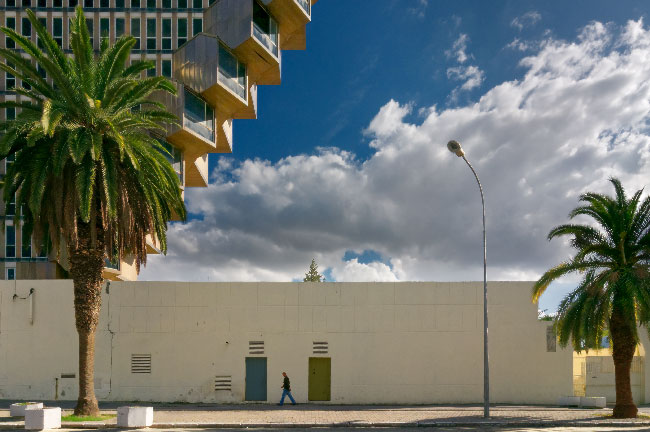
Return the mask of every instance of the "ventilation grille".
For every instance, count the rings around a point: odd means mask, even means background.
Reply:
[[[131,354],[131,373],[136,374],[151,374],[151,354]]]
[[[264,341],[249,341],[249,354],[264,354]]]
[[[314,341],[313,344],[313,354],[328,354],[328,342],[322,342]]]
[[[232,377],[230,376],[216,376],[215,378],[214,387],[215,391],[231,391],[232,387]]]

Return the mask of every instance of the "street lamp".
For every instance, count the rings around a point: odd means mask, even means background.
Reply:
[[[484,297],[484,417],[489,418],[489,365],[488,342],[488,307],[487,284],[486,273],[487,269],[486,248],[485,210],[485,205],[483,191],[479,178],[476,172],[465,156],[465,154],[459,142],[453,140],[448,142],[447,147],[450,151],[463,159],[471,170],[475,177],[480,191],[482,205],[483,237],[483,259]]]

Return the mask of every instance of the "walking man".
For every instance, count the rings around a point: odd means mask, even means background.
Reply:
[[[292,405],[296,405],[296,403],[293,397],[292,397],[289,377],[287,376],[286,372],[282,372],[283,377],[284,377],[283,381],[283,385],[281,387],[283,390],[281,400],[279,404],[277,405],[283,406],[285,396],[288,396],[292,403]]]

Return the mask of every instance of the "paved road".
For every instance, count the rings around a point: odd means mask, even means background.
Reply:
[[[428,430],[438,432],[471,432],[476,431],[495,432],[499,431],[516,432],[584,432],[588,431],[601,432],[630,431],[650,431],[650,427],[593,427],[571,428],[498,428],[465,427],[451,428],[424,428],[420,427],[416,428],[340,428],[314,428],[310,429],[300,428],[292,428],[290,432],[358,432],[362,431],[385,432],[411,432],[423,430]],[[59,429],[63,432],[115,432],[117,429]],[[237,429],[191,429],[190,432],[241,432],[244,430],[238,427]],[[128,431],[157,432],[178,432],[180,429],[158,429],[148,428],[146,429],[137,429]],[[245,429],[248,432],[277,432],[279,429]],[[24,429],[14,429],[17,431],[24,432]]]

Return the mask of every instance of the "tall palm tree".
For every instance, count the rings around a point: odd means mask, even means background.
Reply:
[[[153,91],[176,92],[171,83],[163,77],[140,79],[144,70],[154,67],[153,63],[138,61],[127,64],[135,39],[129,36],[120,38],[112,47],[105,40],[98,55],[93,49],[83,12],[80,6],[71,22],[70,44],[73,56],[67,56],[29,9],[27,15],[39,39],[39,46],[9,28],[0,29],[27,54],[28,58],[13,50],[0,49],[0,55],[7,63],[0,62],[0,68],[22,80],[23,86],[15,89],[21,100],[2,102],[0,107],[20,109],[16,119],[0,123],[0,159],[15,154],[16,160],[6,172],[3,198],[6,204],[16,193],[16,207],[22,209],[23,227],[37,239],[47,240],[59,256],[66,247],[74,289],[75,322],[79,338],[79,395],[75,415],[97,415],[98,406],[94,391],[94,344],[101,303],[102,272],[107,258],[112,260],[128,254],[134,257],[137,271],[146,261],[146,238],[149,233],[159,240],[161,249],[165,251],[167,222],[174,216],[184,219],[185,211],[178,178],[164,154],[165,150],[151,134],[163,130],[160,124],[177,121],[162,105],[147,100]]]
[[[576,272],[583,274],[580,284],[560,302],[555,323],[561,345],[566,346],[571,339],[575,351],[598,347],[607,328],[611,339],[613,361],[615,366],[616,404],[613,411],[614,417],[623,418],[636,417],[637,409],[632,397],[630,378],[631,365],[638,340],[637,328],[639,324],[648,328],[650,320],[650,196],[641,201],[642,190],[638,190],[629,200],[619,180],[612,177],[611,182],[615,189],[615,197],[594,193],[586,193],[580,196],[580,201],[584,203],[569,214],[570,219],[580,216],[591,217],[595,223],[589,224],[567,224],[558,226],[549,231],[548,240],[562,236],[571,236],[570,244],[577,251],[573,258],[547,271],[535,284],[533,290],[533,300],[537,301],[551,282],[565,275]]]

